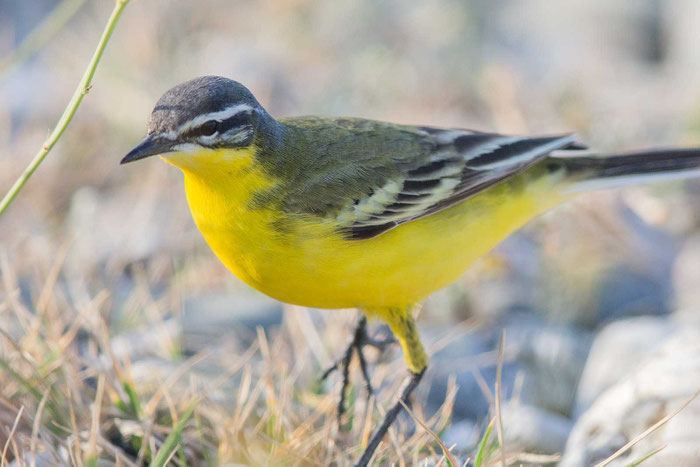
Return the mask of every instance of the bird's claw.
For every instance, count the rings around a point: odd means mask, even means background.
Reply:
[[[366,330],[367,324],[367,318],[362,315],[353,334],[353,338],[343,354],[342,357],[337,360],[327,369],[323,373],[321,377],[321,381],[326,380],[330,374],[337,370],[341,372],[341,391],[337,409],[337,418],[340,427],[342,418],[345,411],[345,405],[346,395],[350,382],[349,373],[349,369],[352,359],[353,353],[357,353],[361,371],[367,394],[368,400],[374,393],[369,374],[367,361],[363,351],[363,347],[370,346],[382,350],[387,346],[396,342],[395,338],[391,334],[388,338],[377,339],[369,337]]]

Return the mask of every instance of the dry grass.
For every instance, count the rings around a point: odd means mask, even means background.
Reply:
[[[630,449],[636,444],[664,425],[684,409],[697,397],[700,392],[696,392],[679,407],[652,425],[646,430],[635,437],[611,455],[596,465],[596,467],[605,467]],[[656,454],[665,448],[665,446],[661,446],[643,457],[642,459],[632,462],[633,465],[637,465]]]
[[[350,394],[348,432],[338,432],[335,413],[337,384],[320,385],[317,378],[330,356],[342,349],[351,314],[328,314],[320,324],[303,309],[289,309],[282,328],[269,334],[258,328],[256,337],[244,349],[238,341],[225,345],[218,341],[187,358],[178,350],[178,336],[172,332],[173,317],[159,310],[177,294],[177,286],[167,290],[158,301],[152,297],[143,283],[137,284],[123,306],[140,310],[141,316],[128,319],[148,323],[148,334],[127,330],[129,347],[115,325],[109,326],[104,312],[110,309],[111,295],[104,289],[80,305],[64,292],[72,288],[61,270],[65,249],[50,267],[39,273],[43,278],[37,297],[27,304],[21,298],[21,287],[6,254],[0,258],[0,270],[3,288],[0,297],[0,445],[3,449],[3,462],[16,461],[18,465],[32,465],[34,459],[89,466],[105,460],[120,465],[214,465],[225,463],[252,465],[351,465],[402,382],[404,370],[400,351],[373,361],[372,378],[380,397],[368,405],[360,384],[353,387]],[[487,436],[471,450],[456,452],[438,439],[450,423],[457,387],[451,378],[442,408],[432,416],[424,413],[421,406],[431,379],[419,386],[418,402],[391,432],[374,457],[379,464],[416,465],[430,459],[441,465],[464,465],[470,457],[487,466],[506,458],[508,462],[528,458],[526,454],[514,451],[501,454],[496,438]],[[462,335],[464,329],[429,345],[431,353]],[[493,365],[493,356],[476,356],[475,360]],[[359,381],[359,368],[353,369],[354,381]],[[146,272],[138,281],[146,281]]]
[[[309,321],[296,322],[292,312],[280,332],[270,337],[259,328],[257,337],[247,349],[223,349],[216,346],[184,359],[172,348],[167,374],[153,378],[138,377],[128,352],[117,352],[103,313],[109,300],[107,292],[101,292],[82,306],[74,303],[60,291],[60,257],[48,272],[37,299],[28,308],[20,299],[20,287],[6,256],[2,262],[3,294],[0,309],[2,336],[0,340],[1,433],[0,446],[4,446],[4,461],[18,460],[20,465],[31,464],[36,457],[77,465],[93,465],[98,458],[132,466],[151,461],[155,466],[166,459],[174,465],[196,465],[229,462],[251,465],[349,465],[361,450],[360,440],[364,440],[383,410],[369,409],[361,392],[350,394],[350,432],[338,434],[335,421],[335,388],[320,386],[315,379],[321,362],[315,362],[308,348],[325,347],[322,341],[309,344],[309,334],[318,336],[319,329],[308,330]],[[433,436],[405,421],[378,453],[377,459],[401,459],[409,465],[437,455],[441,451]],[[382,388],[380,404],[387,404],[402,380],[401,359],[379,362],[373,374],[375,386]],[[441,433],[448,424],[457,387],[452,383],[441,411],[426,419],[417,404],[416,411],[432,433]],[[158,349],[174,337],[153,332],[147,345]],[[148,324],[155,331],[169,324],[163,317]],[[206,376],[198,369],[216,367],[216,374]],[[333,334],[342,322],[328,324],[327,331]],[[137,287],[131,300],[144,304]]]
[[[188,464],[350,465],[400,386],[405,371],[399,352],[373,360],[372,378],[380,400],[367,406],[360,385],[352,388],[348,433],[338,433],[335,422],[336,386],[318,384],[317,377],[348,340],[349,312],[312,317],[306,309],[291,309],[281,328],[244,339],[227,334],[188,355],[180,333],[185,298],[210,293],[244,294],[201,241],[184,204],[179,174],[156,163],[120,170],[116,163],[144,131],[148,112],[158,95],[175,83],[201,74],[220,73],[247,83],[274,115],[317,113],[355,115],[402,122],[540,133],[573,128],[604,149],[698,140],[697,107],[678,80],[620,63],[609,47],[594,49],[601,56],[577,71],[575,82],[551,68],[552,79],[542,80],[501,53],[471,26],[478,13],[465,3],[445,2],[431,12],[421,1],[403,3],[400,11],[369,0],[335,10],[326,2],[207,2],[214,15],[185,0],[132,2],[117,31],[93,88],[64,139],[4,217],[0,226],[0,446],[3,460],[30,466],[36,458],[88,466],[106,460],[122,465],[165,462]],[[572,320],[592,327],[596,283],[612,263],[629,264],[642,271],[660,270],[645,233],[619,215],[621,207],[614,195],[603,193],[578,202],[576,209],[562,208],[554,219],[534,227],[523,258],[538,261],[537,277],[528,285],[539,292],[528,304]],[[48,42],[29,71],[18,66],[13,72],[40,97],[14,106],[9,98],[0,105],[0,186],[9,187],[55,120],[98,38],[108,5],[89,1],[64,30]],[[437,415],[426,414],[420,409],[430,383],[429,377],[421,385],[412,412],[424,429],[405,416],[374,458],[408,466],[427,460],[445,464],[443,449],[435,439],[449,426],[456,388],[453,382]],[[700,218],[689,194],[663,187],[664,197],[654,197],[655,191],[628,191],[626,197],[635,213],[651,201],[657,216],[648,221],[681,234],[697,234]],[[484,284],[502,281],[501,294],[520,278],[508,264],[495,271],[481,264],[457,285],[458,305],[433,307],[431,318],[452,324],[485,307],[479,293]],[[520,453],[514,445],[501,454],[490,428],[473,449],[454,453],[456,463],[470,458],[479,465],[554,463],[558,457]],[[454,362],[462,368],[472,368],[493,411],[502,394],[487,384],[478,368],[509,359],[493,351]],[[573,36],[567,21],[549,42],[558,50]],[[10,27],[0,17],[0,51],[11,50]],[[433,351],[464,335],[456,331],[429,345]],[[377,24],[390,25],[391,34],[377,36]]]

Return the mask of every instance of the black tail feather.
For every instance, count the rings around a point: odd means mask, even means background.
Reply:
[[[700,148],[689,148],[687,149],[662,149],[637,152],[620,155],[600,156],[576,156],[570,155],[553,158],[566,169],[569,179],[573,181],[571,191],[580,191],[599,188],[612,188],[617,186],[669,179],[680,179],[695,176],[700,176]]]

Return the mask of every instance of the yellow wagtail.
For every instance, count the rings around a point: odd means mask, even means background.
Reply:
[[[700,149],[677,149],[601,157],[581,152],[574,136],[520,137],[464,130],[399,125],[363,119],[304,117],[275,120],[243,85],[223,77],[205,76],[181,84],[164,93],[152,112],[147,137],[122,160],[122,164],[157,154],[183,171],[188,202],[195,222],[211,249],[236,276],[252,287],[283,302],[318,308],[356,308],[389,324],[403,350],[410,377],[400,397],[405,404],[429,364],[411,315],[416,305],[433,292],[450,284],[475,260],[529,220],[583,190],[661,178],[686,176],[700,166]],[[387,414],[357,464],[365,466],[402,407],[399,401]],[[342,363],[345,375],[354,347],[365,371],[362,350],[365,322],[363,318]]]

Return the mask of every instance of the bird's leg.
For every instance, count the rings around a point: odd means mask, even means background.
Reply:
[[[362,349],[366,345],[370,345],[381,348],[392,340],[382,341],[377,341],[369,338],[366,331],[367,323],[366,317],[362,315],[353,334],[353,338],[341,358],[340,358],[321,375],[321,381],[325,380],[333,371],[338,370],[342,372],[341,391],[337,411],[338,423],[341,423],[342,416],[345,411],[345,403],[346,395],[349,385],[349,369],[354,351],[357,353],[363,378],[366,388],[368,398],[373,395],[373,391],[367,366],[367,362]]]
[[[405,361],[410,373],[409,377],[399,399],[386,414],[382,422],[369,441],[356,466],[363,467],[368,465],[375,451],[402,409],[404,405],[408,405],[411,394],[419,383],[427,367],[428,360],[419,337],[412,314],[412,308],[403,309],[389,309],[377,314],[388,323],[399,342],[404,353]]]
[[[362,349],[365,346],[370,346],[382,352],[390,345],[394,344],[398,341],[391,334],[380,339],[369,336],[366,331],[366,319],[363,315],[360,320],[365,322],[365,325],[360,324],[364,328],[361,336],[359,336],[360,340],[360,344],[356,348],[361,369],[366,388],[368,402],[374,392],[371,383],[366,360],[364,353]],[[358,338],[356,334],[354,338]]]
[[[368,444],[357,463],[355,467],[363,467],[368,465],[379,444],[384,437],[402,409],[404,405],[408,405],[410,396],[420,381],[425,371],[425,369],[419,373],[411,373],[407,380],[401,395],[399,399],[386,414],[380,425],[376,431],[372,436]]]

